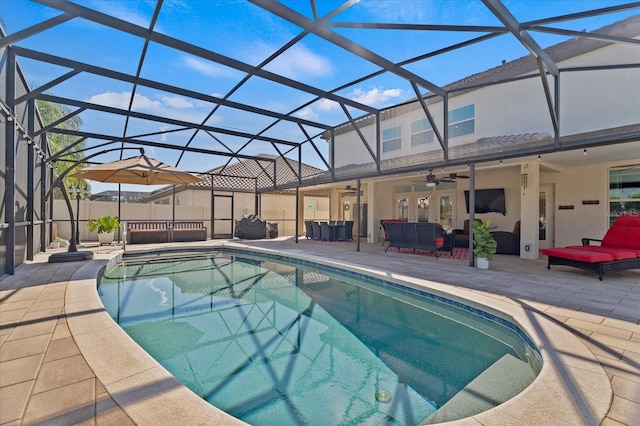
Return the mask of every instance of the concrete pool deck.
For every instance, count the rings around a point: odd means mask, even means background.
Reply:
[[[594,274],[564,267],[546,268],[546,261],[526,261],[513,256],[496,256],[490,270],[482,271],[467,267],[467,262],[396,252],[384,253],[379,244],[361,244],[361,251],[356,252],[354,243],[325,244],[281,238],[272,240],[234,241],[245,246],[334,261],[392,276],[413,277],[415,282],[509,312],[535,337],[536,342],[554,368],[545,370],[530,388],[510,401],[483,414],[456,423],[473,425],[484,424],[571,424],[640,425],[640,270],[607,275],[601,283]],[[180,385],[124,334],[103,310],[95,290],[95,276],[105,262],[122,252],[118,246],[103,247],[89,244],[81,248],[96,253],[93,261],[48,264],[47,259],[52,252],[43,253],[0,281],[0,424],[187,424],[237,424],[241,423],[208,405]],[[163,247],[210,247],[224,243],[218,241],[204,243],[143,246],[129,246],[126,251],[146,251]],[[543,405],[538,396],[547,398]]]

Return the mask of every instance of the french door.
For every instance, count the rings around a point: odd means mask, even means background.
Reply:
[[[539,196],[539,249],[554,247],[554,187],[550,183],[545,185],[540,185]]]
[[[424,194],[418,194],[412,193],[410,194],[404,194],[396,197],[395,203],[396,205],[396,218],[400,219],[406,222],[429,222],[430,205],[431,201],[430,197]]]
[[[437,197],[438,201],[437,216],[434,220],[439,223],[446,229],[453,229],[453,219],[455,215],[454,207],[455,205],[455,192],[438,192]]]

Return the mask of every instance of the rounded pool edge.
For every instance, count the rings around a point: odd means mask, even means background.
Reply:
[[[498,295],[473,291],[450,285],[390,273],[371,267],[365,268],[311,256],[252,247],[236,243],[227,243],[214,246],[154,250],[146,253],[158,253],[194,251],[215,251],[218,247],[242,250],[248,253],[263,254],[319,263],[387,279],[455,299],[493,313],[498,313],[514,322],[529,336],[542,356],[543,364],[538,377],[522,392],[503,404],[471,417],[447,423],[452,424],[600,424],[608,412],[613,395],[610,382],[602,366],[579,338],[533,306]],[[92,262],[79,269],[70,282],[65,299],[67,319],[71,333],[85,359],[107,391],[136,424],[148,424],[160,422],[164,424],[204,424],[213,422],[223,425],[244,423],[214,407],[180,384],[165,369],[143,350],[115,323],[104,309],[97,292],[97,277],[102,268],[120,258],[123,254],[115,254],[103,262]]]

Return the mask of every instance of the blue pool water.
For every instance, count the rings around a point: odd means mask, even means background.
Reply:
[[[539,356],[526,337],[510,322],[462,304],[398,285],[346,275],[317,265],[313,267],[256,258],[249,254],[223,253],[181,256],[132,257],[100,277],[98,292],[108,312],[131,337],[186,386],[217,407],[253,425],[292,424],[385,424],[414,425],[446,411],[449,421],[460,406],[470,406],[464,398],[478,393],[477,388],[492,369],[504,372],[504,359],[509,359],[526,369],[525,378],[510,378],[506,388],[519,381],[516,393],[534,378],[540,367]],[[492,406],[504,401],[503,386],[499,384],[497,389],[481,389],[483,403],[494,398]]]

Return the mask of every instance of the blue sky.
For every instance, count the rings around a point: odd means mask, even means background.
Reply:
[[[155,28],[158,32],[256,67],[284,44],[300,34],[301,29],[245,1],[165,0]],[[22,46],[135,76],[144,40],[77,18],[17,43]],[[315,35],[307,35],[283,55],[264,66],[265,70],[329,91],[380,69]],[[363,0],[333,18],[333,22],[405,23],[467,25],[501,25],[480,1],[434,0]],[[245,76],[244,72],[152,42],[141,70],[140,77],[222,98]],[[480,44],[406,66],[408,70],[437,85],[444,85],[528,54],[512,36],[502,36]],[[313,95],[252,76],[246,84],[230,96],[230,100],[286,114],[300,107],[295,116],[336,126],[348,120],[336,102],[321,100],[300,108],[314,99]],[[333,31],[394,62],[399,62],[482,34],[352,29],[332,27]],[[137,111],[201,124],[215,105],[204,100],[138,86],[132,108]],[[83,73],[47,91],[53,95],[127,109],[133,88],[131,84]],[[399,103],[416,96],[409,83],[401,78],[387,73],[337,92],[343,97],[377,108]],[[589,1],[568,0],[505,0],[504,5],[522,22],[626,3],[618,0]],[[0,14],[5,30],[10,34],[60,14],[57,10],[27,0],[0,0]],[[148,0],[90,0],[77,3],[133,24],[148,28],[156,3]],[[274,120],[222,106],[205,124],[235,131],[257,132],[268,127]],[[193,136],[193,131],[179,131],[163,134],[144,135],[175,129],[175,126],[134,119],[127,124],[126,136],[182,146]],[[178,164],[179,151],[146,147],[147,155],[191,171],[207,171],[221,164],[223,159],[187,152]],[[86,131],[123,136],[126,123],[122,117],[86,111],[80,115]],[[36,88],[70,70],[24,58],[18,58],[29,84]],[[248,139],[199,132],[189,146],[223,151],[240,149]],[[589,31],[636,14],[637,10],[551,24],[555,27]],[[263,134],[296,143],[304,140],[304,134],[292,123],[279,123]],[[288,0],[281,2],[308,18],[313,18],[309,0]],[[538,33],[531,33],[542,48],[565,41],[567,37]],[[249,155],[277,152],[266,142],[247,146],[241,153]],[[320,0],[315,2],[320,18],[338,7],[343,1]],[[303,162],[322,167],[317,155],[310,147],[303,150]],[[93,192],[118,188],[112,184],[92,183]],[[312,136],[319,135],[321,128],[305,127]],[[100,162],[115,160],[114,154],[99,157]],[[126,185],[125,189],[148,190],[153,188]],[[349,109],[354,116],[364,115],[363,110]],[[317,143],[326,151],[326,143]],[[130,150],[124,157],[134,156]]]

